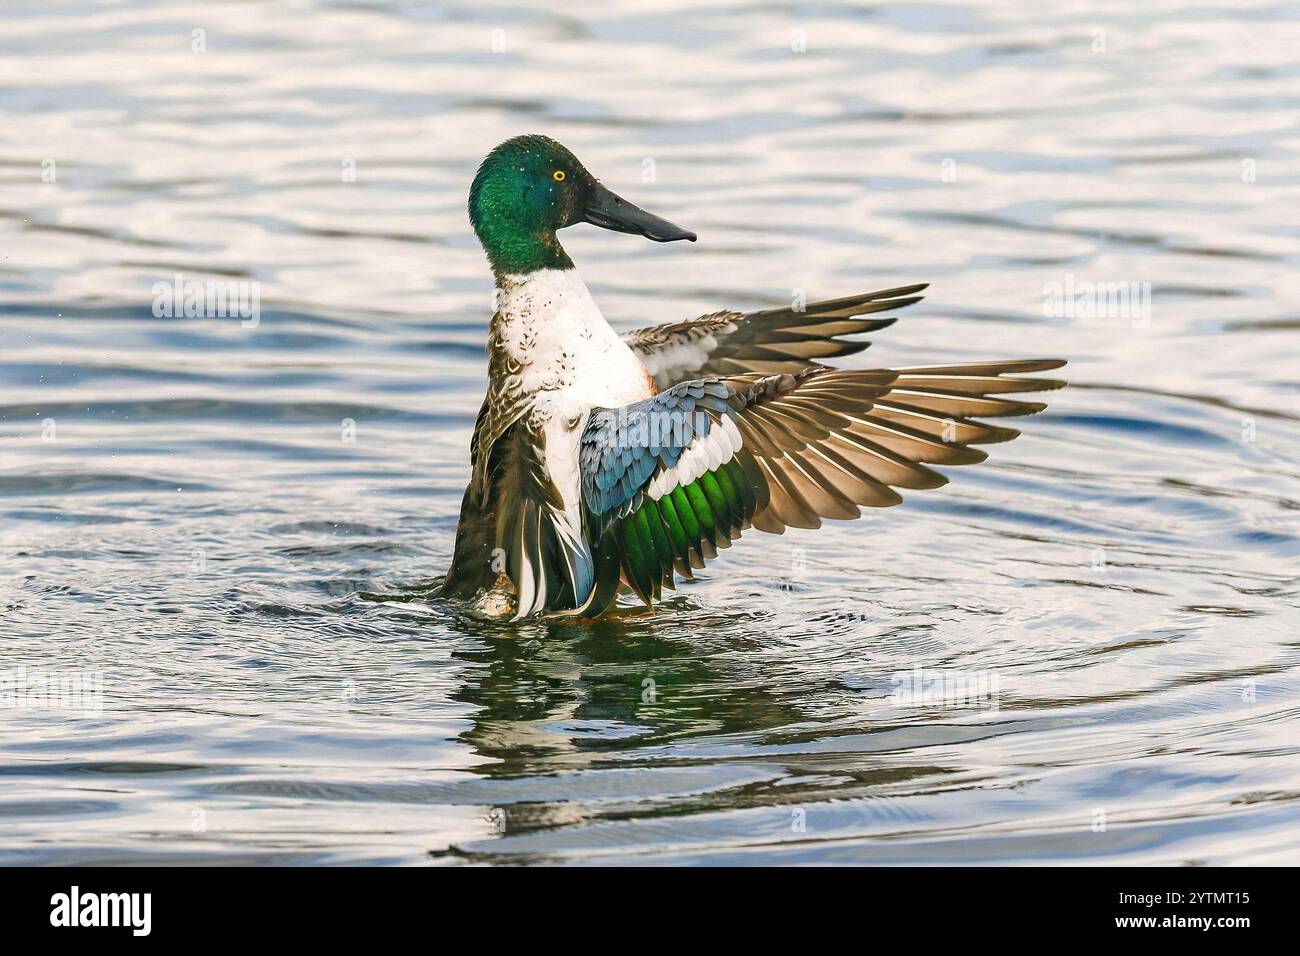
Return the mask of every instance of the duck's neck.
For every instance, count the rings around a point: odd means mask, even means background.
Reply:
[[[564,270],[573,268],[573,263],[562,247],[553,228],[524,223],[495,209],[491,214],[472,216],[473,227],[488,258],[499,285],[503,277],[524,275],[542,270]]]

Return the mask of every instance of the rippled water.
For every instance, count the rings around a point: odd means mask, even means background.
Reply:
[[[644,2],[610,5],[8,2],[0,52],[0,672],[101,674],[102,713],[24,706],[0,710],[0,862],[1300,862],[1300,572],[1299,271],[1298,12],[1284,3],[887,5]],[[450,555],[473,418],[482,394],[491,281],[462,209],[469,178],[487,148],[526,130],[559,137],[614,189],[701,234],[696,246],[662,246],[579,226],[564,241],[617,328],[744,308],[930,280],[930,296],[849,363],[864,366],[1036,356],[1068,357],[1071,385],[986,465],[952,471],[951,486],[816,532],[748,536],[654,614],[592,624],[475,625],[427,599]],[[261,320],[153,317],[154,283],[185,279],[259,283]],[[1064,282],[1150,282],[1150,316],[1045,315],[1045,288]],[[997,683],[984,706],[899,701],[900,678],[921,667]]]

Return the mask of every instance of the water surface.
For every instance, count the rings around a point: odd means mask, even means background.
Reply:
[[[1016,4],[686,3],[577,4],[9,2],[0,48],[0,672],[99,673],[102,713],[29,706],[0,709],[0,863],[990,863],[1294,863],[1300,861],[1300,499],[1299,326],[1298,13],[1285,3]],[[929,280],[930,295],[848,363],[859,367],[1037,356],[1068,357],[1071,386],[984,466],[951,470],[952,484],[854,522],[743,540],[650,615],[578,624],[477,625],[427,599],[449,559],[473,420],[482,394],[491,281],[462,209],[475,164],[499,140],[531,130],[559,137],[613,188],[702,237],[666,247],[579,226],[564,240],[610,320],[621,328]],[[154,287],[179,273],[187,280],[258,283],[261,319],[154,317]],[[1047,287],[1068,282],[1151,283],[1144,316],[1044,314]],[[917,667],[997,682],[993,700],[910,705],[896,693]]]

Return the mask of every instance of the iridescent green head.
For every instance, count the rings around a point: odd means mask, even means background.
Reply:
[[[573,265],[556,238],[557,230],[583,221],[616,231],[639,234],[656,241],[695,240],[695,234],[653,215],[618,197],[598,182],[566,147],[542,135],[525,135],[509,139],[492,150],[481,165],[471,187],[469,197],[469,218],[496,274],[523,274],[547,268],[568,269]]]

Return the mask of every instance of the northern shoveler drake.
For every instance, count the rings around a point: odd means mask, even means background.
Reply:
[[[893,324],[878,314],[916,303],[925,283],[791,307],[747,312],[725,311],[618,335],[602,315],[555,233],[582,222],[663,242],[697,239],[694,233],[636,207],[599,183],[567,148],[547,137],[527,134],[501,143],[482,162],[469,192],[469,217],[495,274],[498,298],[488,337],[488,387],[471,443],[471,478],[463,499],[453,561],[440,593],[483,615],[516,618],[547,612],[594,617],[610,610],[621,592],[633,591],[647,606],[750,528],[780,534],[786,527],[817,528],[823,518],[857,519],[861,507],[890,506],[903,500],[895,489],[935,489],[948,480],[926,465],[962,465],[987,458],[975,445],[1013,439],[1019,432],[974,421],[971,417],[1031,415],[1045,406],[1001,396],[1057,388],[1064,382],[1015,375],[1059,368],[1063,360],[1042,359],[869,370],[840,370],[818,360],[859,352],[870,343],[845,338]]]

